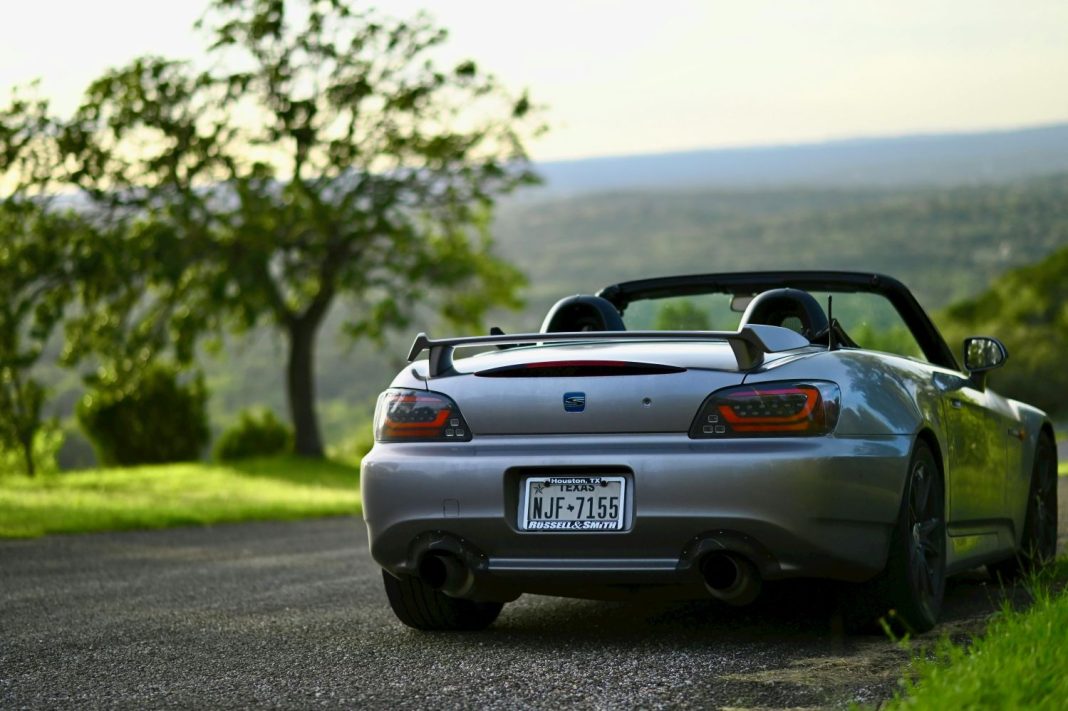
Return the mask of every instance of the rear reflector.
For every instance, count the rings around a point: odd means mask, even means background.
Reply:
[[[507,378],[565,377],[592,377],[671,374],[685,372],[685,368],[665,365],[622,361],[587,360],[568,360],[518,364],[480,371],[474,374],[480,377]]]

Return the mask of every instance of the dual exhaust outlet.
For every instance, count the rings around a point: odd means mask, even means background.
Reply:
[[[750,560],[738,554],[725,552],[714,552],[706,555],[700,560],[699,571],[709,593],[717,599],[731,605],[740,606],[749,604],[757,598],[761,589],[761,578],[756,568]],[[462,597],[474,590],[475,576],[469,567],[456,555],[442,551],[431,551],[421,557],[418,567],[418,576],[425,584],[450,596]]]

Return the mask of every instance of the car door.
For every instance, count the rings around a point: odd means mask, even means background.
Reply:
[[[993,393],[974,387],[970,379],[959,374],[941,373],[937,377],[942,395],[942,409],[946,424],[949,453],[949,470],[947,478],[948,512],[950,522],[957,525],[965,524],[972,526],[994,522],[1005,517],[1005,491],[1007,476],[1007,441],[1008,423],[991,399],[996,397]]]

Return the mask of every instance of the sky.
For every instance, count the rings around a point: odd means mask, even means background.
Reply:
[[[549,160],[723,147],[801,143],[847,138],[1011,128],[1068,122],[1068,2],[1064,0],[809,0],[659,0],[655,3],[626,0],[437,0],[388,0],[376,6],[389,15],[405,17],[425,8],[451,33],[444,59],[472,58],[514,90],[528,89],[535,102],[543,106],[551,131],[528,146],[534,159]],[[38,77],[59,111],[71,111],[84,87],[104,70],[144,53],[194,59],[202,55],[203,40],[190,27],[208,4],[199,0],[36,0],[28,2],[5,1],[0,29],[0,98],[5,104],[9,89]]]

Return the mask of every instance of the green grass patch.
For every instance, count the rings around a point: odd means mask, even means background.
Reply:
[[[1058,469],[1058,474],[1061,476],[1068,476],[1068,461],[1064,462],[1059,462]]]
[[[293,457],[283,457],[222,464],[189,463],[123,468],[100,469],[45,475],[31,479],[20,475],[0,476],[0,537],[33,537],[51,533],[78,533],[95,531],[158,528],[271,519],[291,519],[335,515],[353,515],[361,512],[358,468],[344,464]]]
[[[1041,581],[1033,581],[1027,586],[1034,598],[1032,606],[1016,611],[1007,603],[992,619],[984,635],[965,647],[944,639],[916,656],[912,677],[904,682],[905,690],[884,708],[891,709],[969,709],[992,708],[1063,709],[1068,695],[1068,594],[1062,588],[1064,580],[1068,578],[1068,560],[1062,559]]]

